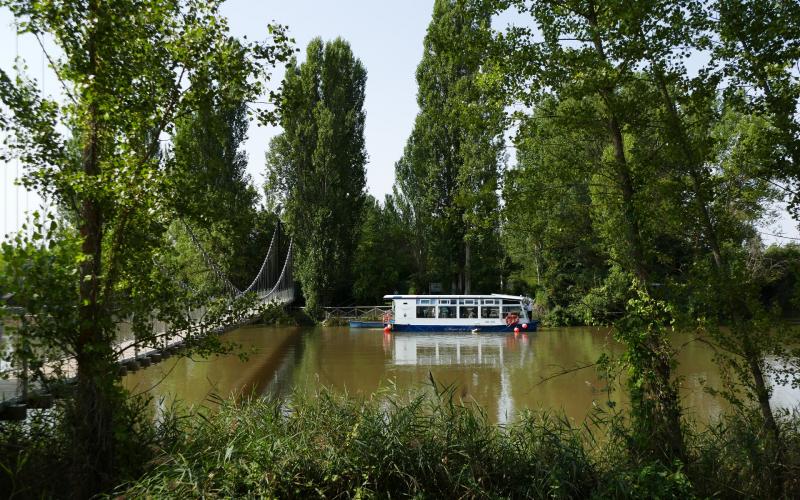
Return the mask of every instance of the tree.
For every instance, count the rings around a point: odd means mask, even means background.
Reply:
[[[152,266],[162,248],[164,231],[170,218],[168,195],[169,174],[159,153],[160,141],[174,131],[175,120],[194,111],[202,91],[196,85],[201,76],[226,89],[221,95],[236,102],[259,95],[270,67],[287,56],[287,41],[281,28],[274,31],[274,42],[243,45],[231,39],[216,2],[137,1],[52,3],[29,0],[5,0],[0,5],[11,9],[22,32],[52,37],[61,55],[47,54],[65,93],[64,105],[38,95],[34,82],[0,73],[0,98],[12,116],[3,116],[0,124],[16,138],[2,157],[18,156],[26,168],[23,184],[67,206],[75,216],[75,227],[67,227],[68,238],[55,237],[53,223],[35,225],[32,237],[4,245],[8,265],[6,274],[28,314],[64,319],[53,331],[30,323],[22,333],[75,358],[77,367],[77,389],[70,419],[74,432],[74,494],[82,498],[108,486],[120,460],[118,444],[127,431],[119,425],[123,395],[116,379],[115,322],[130,316],[165,319],[184,325],[185,297]],[[48,288],[30,283],[25,266],[44,245],[59,247],[77,239],[78,250],[70,261],[65,258],[41,272],[52,273],[65,286]],[[79,145],[80,155],[70,155],[69,142]],[[148,320],[139,319],[138,331],[145,335]],[[271,113],[263,110],[259,118],[270,120]]]
[[[613,308],[606,312],[594,310],[589,318],[579,314],[578,307],[592,288],[603,286],[609,272],[609,254],[600,233],[595,229],[592,205],[606,200],[608,196],[597,187],[598,183],[593,174],[598,169],[597,160],[608,145],[600,123],[593,129],[584,122],[575,123],[569,118],[576,115],[577,103],[572,101],[560,103],[550,98],[539,102],[531,115],[522,119],[514,141],[517,149],[517,165],[506,172],[503,188],[503,210],[504,248],[513,261],[520,265],[519,278],[529,287],[537,290],[536,303],[542,310],[550,312],[547,319],[553,323],[592,322],[605,323],[609,312],[623,310],[616,304],[607,304]]]
[[[769,389],[764,374],[764,355],[778,351],[782,336],[763,332],[769,316],[759,295],[764,274],[749,264],[756,262],[755,225],[763,218],[776,194],[769,176],[784,171],[789,125],[783,126],[769,114],[755,113],[757,101],[734,90],[722,93],[719,85],[732,68],[717,73],[714,62],[691,77],[686,62],[691,52],[706,49],[715,16],[699,1],[598,2],[578,0],[566,2],[539,2],[519,7],[531,11],[539,32],[524,28],[511,29],[506,36],[514,94],[536,108],[532,120],[549,128],[533,136],[534,152],[543,151],[551,156],[535,157],[535,169],[562,181],[577,177],[590,186],[591,225],[614,265],[636,277],[625,315],[615,322],[618,337],[628,345],[626,360],[637,374],[631,387],[635,419],[645,443],[655,443],[666,460],[682,456],[679,402],[670,381],[671,353],[664,335],[669,321],[690,316],[694,322],[708,319],[713,340],[734,356],[726,360],[751,391],[774,443],[779,443],[778,429],[769,406]],[[571,155],[546,144],[555,135],[573,133],[577,128],[606,141],[603,151],[579,161],[591,171],[580,175],[580,166],[560,175],[549,168]],[[778,42],[782,62],[794,44]],[[776,67],[779,81],[788,79],[783,62]],[[780,33],[784,33],[790,16],[779,16]],[[581,148],[593,142],[579,138]],[[728,322],[731,331],[718,328]]]
[[[488,57],[491,13],[483,2],[467,0],[437,0],[434,5],[433,16],[425,38],[423,57],[417,69],[419,112],[402,158],[396,164],[396,195],[408,210],[418,244],[422,246],[418,261],[418,278],[444,282],[454,292],[469,293],[473,287],[494,290],[499,287],[499,224],[497,191],[502,153],[502,105],[489,93],[483,92],[477,80]]]
[[[726,92],[728,100],[742,111],[762,115],[776,126],[783,154],[780,162],[757,172],[761,178],[775,178],[792,186],[787,193],[790,197],[790,208],[797,219],[800,200],[797,187],[800,176],[800,122],[796,111],[800,102],[800,76],[797,71],[797,62],[800,58],[800,40],[797,35],[800,30],[800,6],[796,2],[780,0],[719,0],[712,3],[705,17],[710,39],[716,42],[711,49],[714,67],[731,80]]]
[[[632,405],[641,405],[634,413],[641,450],[669,463],[685,457],[680,419],[680,405],[671,375],[673,363],[664,325],[661,304],[652,304],[648,284],[657,280],[658,255],[656,241],[662,232],[660,211],[663,206],[650,202],[668,191],[663,188],[664,177],[655,164],[647,160],[647,156],[658,149],[649,147],[646,125],[652,120],[652,110],[641,105],[654,99],[654,88],[641,80],[624,46],[618,43],[618,27],[627,17],[624,2],[597,3],[592,0],[576,0],[565,2],[517,2],[520,9],[530,12],[537,25],[537,31],[524,27],[513,28],[503,40],[508,43],[510,71],[519,80],[511,86],[522,91],[516,97],[534,106],[551,99],[561,105],[558,120],[583,128],[586,134],[598,134],[605,139],[605,145],[587,166],[592,204],[593,225],[612,261],[630,283],[627,315],[617,322],[616,334],[627,346],[626,359],[635,374],[629,382],[630,389],[644,387],[644,392],[631,389]],[[630,330],[650,323],[643,332]]]
[[[296,245],[295,274],[300,282],[307,305],[313,311],[350,295],[352,288],[352,263],[358,237],[358,226],[365,197],[365,173],[366,153],[364,143],[365,114],[363,107],[365,94],[366,72],[361,62],[354,56],[348,43],[340,38],[325,44],[318,38],[310,42],[306,51],[306,61],[299,65],[294,58],[288,65],[283,86],[280,119],[283,132],[272,140],[267,155],[267,197],[271,206],[282,205],[284,219]]]
[[[383,295],[408,290],[408,284],[405,280],[413,274],[413,251],[411,247],[412,238],[408,227],[404,225],[392,196],[387,194],[382,207],[379,202],[369,195],[366,201],[360,231],[360,236],[354,260],[353,277],[354,275],[353,294],[357,302],[363,304],[381,304]]]
[[[173,232],[186,231],[184,224],[192,225],[194,234],[204,244],[207,253],[218,257],[217,262],[235,285],[243,289],[249,285],[249,280],[257,273],[277,221],[267,213],[260,213],[257,206],[259,196],[247,171],[247,154],[240,148],[247,137],[248,124],[247,104],[241,96],[234,99],[223,95],[225,88],[201,75],[196,80],[197,96],[195,109],[177,120],[175,135],[168,160],[172,193],[169,198],[175,202],[175,211],[184,221],[175,225]],[[195,269],[203,267],[202,258],[188,246],[188,257]],[[246,53],[241,49],[232,52],[238,57],[245,57]],[[215,286],[219,283],[205,283]]]

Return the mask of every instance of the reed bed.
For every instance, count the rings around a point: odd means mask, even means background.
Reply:
[[[800,414],[783,412],[780,421],[785,453],[782,457],[773,456],[755,412],[729,414],[710,427],[686,423],[688,462],[665,465],[634,454],[630,445],[635,439],[622,414],[598,410],[580,426],[553,412],[523,412],[513,423],[501,426],[492,423],[480,407],[460,401],[454,388],[434,385],[435,390],[425,389],[415,394],[379,393],[369,397],[354,397],[320,389],[317,394],[295,393],[284,399],[245,398],[217,399],[201,408],[172,407],[161,411],[155,423],[143,408],[154,408],[143,400],[131,401],[121,418],[131,439],[120,447],[116,466],[118,487],[107,495],[126,498],[313,497],[352,498],[775,498],[775,478],[782,480],[780,497],[793,498],[800,489]],[[69,497],[69,478],[75,467],[63,406],[54,409],[35,413],[26,423],[0,423],[0,494],[15,498]]]
[[[145,476],[119,490],[124,496],[170,498],[191,497],[294,497],[541,498],[634,497],[660,495],[664,498],[686,496],[690,485],[683,475],[653,465],[643,472],[639,464],[630,468],[606,454],[613,451],[608,439],[596,440],[588,424],[579,428],[551,413],[524,412],[515,423],[502,427],[491,423],[481,408],[458,401],[452,388],[438,388],[434,391],[401,397],[384,393],[365,399],[334,394],[324,389],[310,398],[297,394],[285,401],[254,399],[244,402],[222,401],[218,410],[177,417],[168,425],[179,429]],[[621,467],[608,467],[613,460]]]

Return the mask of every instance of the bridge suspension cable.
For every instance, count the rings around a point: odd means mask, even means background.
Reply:
[[[278,268],[274,265],[277,259],[276,252],[280,245],[278,244],[281,228],[279,221],[272,236],[268,250],[256,275],[246,289],[240,290],[228,277],[212,257],[205,250],[187,223],[182,221],[193,244],[200,253],[205,263],[229,295],[235,299],[247,293],[258,292],[262,300],[266,300],[282,290],[288,291],[293,289],[293,281],[291,277],[293,245],[293,239],[290,238],[286,256],[277,277],[273,282],[270,278]]]
[[[184,220],[182,222],[194,245],[201,254],[202,257],[208,267],[230,295],[237,296],[241,295],[241,291],[235,286],[221,270],[216,263],[207,253],[196,237],[188,224]]]

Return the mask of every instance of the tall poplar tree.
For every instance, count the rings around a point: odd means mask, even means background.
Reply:
[[[489,49],[491,16],[485,2],[466,0],[437,0],[424,42],[423,56],[417,70],[419,112],[402,158],[396,164],[396,191],[409,211],[415,227],[414,234],[422,251],[418,264],[418,285],[425,287],[425,280],[440,281],[453,292],[469,292],[474,288],[493,290],[499,288],[498,255],[498,200],[496,194],[502,154],[502,106],[490,98],[477,83]]]
[[[295,274],[299,279],[307,305],[313,310],[350,296],[352,285],[352,261],[359,234],[359,222],[365,198],[365,172],[366,154],[364,142],[365,113],[363,107],[365,94],[366,72],[361,62],[353,54],[349,44],[341,38],[325,43],[317,37],[308,44],[305,62],[299,65],[293,59],[288,66],[284,83],[280,122],[283,132],[272,140],[267,155],[267,203],[273,206],[283,205],[283,216],[296,245]]]

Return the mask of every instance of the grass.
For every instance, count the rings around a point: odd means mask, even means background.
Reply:
[[[578,432],[551,418],[525,417],[521,424],[505,430],[491,424],[479,409],[453,403],[452,394],[432,398],[421,395],[402,400],[382,396],[366,400],[347,398],[323,391],[314,398],[282,402],[257,399],[241,404],[226,402],[216,412],[177,419],[183,427],[149,473],[128,488],[125,494],[173,498],[198,495],[214,497],[245,496],[396,496],[456,497],[517,496],[585,496],[596,481],[597,472],[581,446]]]
[[[321,390],[311,397],[296,393],[286,400],[270,400],[261,398],[220,400],[213,409],[170,409],[153,425],[138,417],[131,417],[135,430],[120,449],[129,462],[120,469],[117,488],[107,494],[129,498],[308,497],[362,498],[387,497],[443,498],[774,498],[773,472],[778,465],[761,432],[755,414],[738,413],[709,428],[686,427],[689,462],[666,465],[633,455],[628,444],[634,441],[622,415],[596,412],[590,421],[578,427],[554,413],[524,412],[513,424],[494,426],[479,407],[460,403],[455,388],[435,386],[436,390],[402,395],[386,392],[363,399]],[[65,480],[70,471],[70,447],[57,410],[23,424],[0,423],[0,491],[22,497],[63,497]],[[780,418],[786,452],[781,464],[784,496],[791,497],[800,487],[800,416],[786,413]],[[140,408],[132,408],[130,415],[142,415]]]
[[[438,388],[434,394],[399,397],[383,393],[366,400],[336,395],[323,389],[314,397],[306,398],[298,394],[286,402],[255,399],[241,403],[223,401],[218,411],[185,415],[172,421],[180,427],[173,442],[167,444],[147,474],[117,491],[125,496],[169,498],[191,497],[305,497],[536,498],[637,497],[687,498],[692,487],[683,472],[667,470],[657,464],[626,464],[625,454],[614,451],[618,447],[609,440],[596,441],[588,427],[574,428],[567,419],[548,413],[524,413],[516,423],[503,427],[492,424],[478,406],[458,404],[452,388]]]

